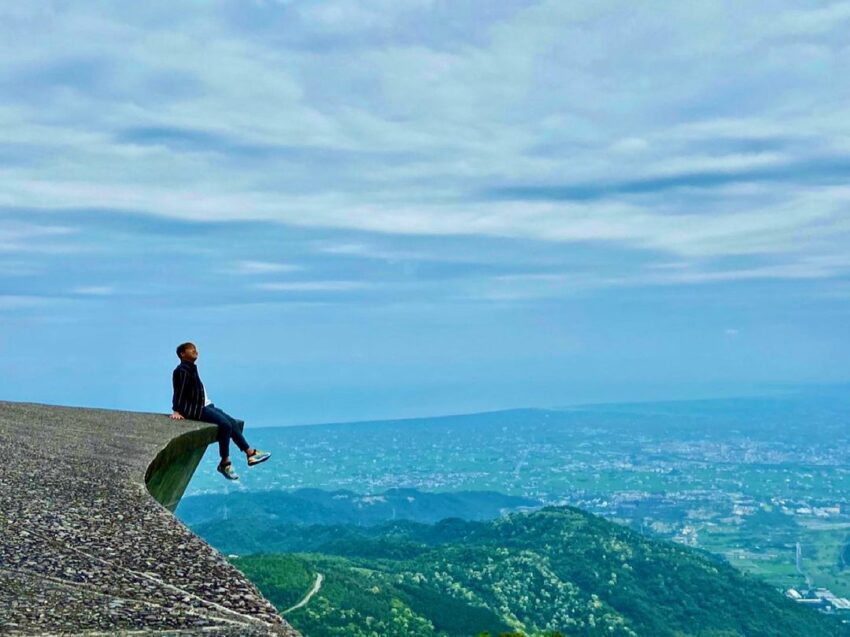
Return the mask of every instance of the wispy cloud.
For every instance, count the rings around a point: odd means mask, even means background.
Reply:
[[[4,295],[0,294],[0,310],[14,310],[31,308],[51,305],[54,301],[54,299],[44,297],[21,295]]]
[[[421,388],[442,386],[464,399],[478,383],[481,409],[497,400],[528,404],[563,404],[563,392],[589,379],[607,387],[618,378],[632,392],[650,377],[667,380],[847,378],[850,262],[850,75],[846,72],[850,1],[636,3],[617,0],[579,3],[560,0],[466,0],[459,2],[374,0],[70,2],[0,2],[0,312],[4,317],[0,373],[10,397],[32,398],[32,386],[55,392],[40,399],[81,403],[115,395],[116,378],[67,371],[97,367],[92,354],[107,336],[120,335],[134,364],[160,368],[162,344],[202,337],[237,354],[263,342],[269,365],[223,367],[241,375],[232,389],[267,385],[269,424],[279,424],[281,402],[310,405],[288,418],[327,418],[310,388],[363,411],[361,386],[382,400],[408,405],[412,395],[454,414],[458,404]],[[123,389],[141,410],[168,399],[168,385],[150,376]],[[258,395],[235,397],[262,409]]]
[[[234,262],[228,271],[236,274],[253,275],[257,275],[273,273],[298,271],[304,268],[298,265],[285,263],[246,260]]]
[[[357,290],[371,287],[370,283],[358,281],[293,281],[291,282],[270,282],[254,284],[253,288],[261,290],[280,292],[333,292]]]
[[[850,176],[850,156],[810,158],[802,162],[781,161],[781,156],[772,153],[751,155],[739,155],[708,158],[692,157],[666,160],[658,173],[633,180],[618,182],[599,181],[581,184],[553,185],[501,186],[485,193],[489,198],[520,201],[535,200],[568,201],[582,201],[620,195],[651,194],[677,189],[696,190],[715,189],[720,186],[739,183],[784,182],[834,184],[845,184]]]
[[[49,240],[58,237],[66,237],[76,232],[75,228],[59,225],[43,225],[12,220],[0,220],[0,252],[60,252],[75,248],[61,244],[56,244]]]
[[[78,286],[71,290],[72,294],[87,296],[109,296],[115,293],[115,289],[111,286]]]
[[[805,257],[796,262],[764,264],[753,267],[730,267],[720,268],[709,263],[675,262],[651,263],[639,268],[607,274],[589,269],[569,272],[544,272],[508,274],[485,277],[468,278],[462,281],[460,296],[464,298],[494,301],[514,301],[554,298],[567,298],[609,288],[696,285],[707,285],[725,282],[769,280],[807,280],[830,279],[850,275],[850,258],[843,255]]]
[[[0,262],[0,275],[10,277],[24,277],[34,275],[41,271],[44,266],[38,263],[29,261],[10,261],[4,260]]]
[[[358,242],[330,242],[326,241],[316,243],[316,250],[322,254],[346,257],[355,257],[365,259],[373,259],[397,262],[398,261],[462,261],[472,259],[472,255],[467,254],[461,255],[444,250],[438,253],[434,251],[430,252],[423,250],[393,249],[377,245]]]
[[[36,2],[2,8],[0,85],[10,89],[0,117],[8,142],[0,148],[0,206],[67,213],[53,233],[27,236],[0,228],[0,251],[57,250],[73,237],[73,210],[132,210],[141,215],[206,223],[257,221],[309,229],[384,235],[388,241],[334,240],[317,249],[325,255],[389,261],[445,260],[448,255],[392,245],[393,236],[471,237],[593,245],[697,261],[749,255],[751,266],[734,270],[752,277],[788,276],[809,256],[842,254],[849,244],[850,119],[845,99],[844,40],[850,4],[841,2],[803,9],[792,3],[724,8],[708,1],[635,14],[616,1],[579,7],[552,0],[451,4],[332,0],[324,3],[223,3],[193,7],[174,22],[173,4],[153,2],[144,12],[123,4],[58,7]],[[245,276],[288,272],[297,267],[265,256],[238,261],[227,271]],[[691,270],[691,282],[727,275]],[[767,267],[757,260],[767,253],[785,261]],[[354,51],[363,64],[348,64]]]

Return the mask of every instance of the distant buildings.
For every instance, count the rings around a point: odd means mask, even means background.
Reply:
[[[824,612],[850,611],[850,600],[844,598],[838,597],[828,589],[822,588],[818,588],[798,591],[797,589],[792,588],[786,591],[786,596],[801,604],[807,605],[815,607]]]

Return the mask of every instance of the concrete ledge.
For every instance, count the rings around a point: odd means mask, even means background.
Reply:
[[[148,467],[145,474],[145,483],[149,491],[158,502],[173,512],[181,498],[208,445],[216,441],[217,429],[213,426],[202,426],[200,428],[184,433],[171,440],[166,447],[159,452]]]
[[[163,415],[0,402],[0,635],[118,635],[125,634],[258,636],[269,635],[297,636],[259,591],[218,553],[171,515],[205,450],[215,438],[215,428],[192,421],[174,421]]]

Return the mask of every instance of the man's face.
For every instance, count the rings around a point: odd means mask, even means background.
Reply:
[[[184,349],[180,359],[187,362],[195,362],[198,358],[199,354],[197,349],[195,345],[190,345]]]

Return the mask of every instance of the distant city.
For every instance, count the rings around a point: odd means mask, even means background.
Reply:
[[[794,600],[834,612],[850,611],[850,436],[848,398],[839,395],[777,399],[735,399],[593,406],[555,410],[519,410],[440,418],[259,429],[251,432],[256,444],[274,453],[264,472],[252,471],[240,484],[230,485],[217,478],[210,458],[205,458],[186,495],[248,489],[288,490],[300,488],[346,489],[369,496],[393,488],[414,488],[426,491],[486,490],[527,497],[543,504],[570,504],[649,534],[719,554],[739,568],[768,580]]]

